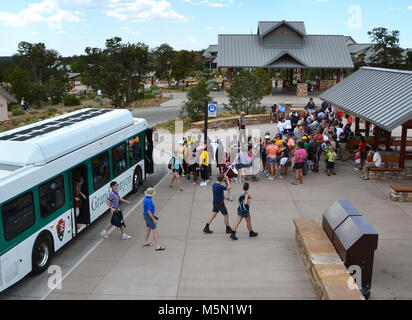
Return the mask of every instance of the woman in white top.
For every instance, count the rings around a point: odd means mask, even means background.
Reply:
[[[360,177],[364,180],[369,180],[369,172],[371,168],[379,168],[381,167],[382,159],[377,147],[374,147],[371,151],[371,152],[373,155],[373,160],[372,162],[366,161],[364,167],[363,166],[363,171],[364,175]]]

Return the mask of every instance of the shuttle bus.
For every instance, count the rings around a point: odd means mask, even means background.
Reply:
[[[116,180],[119,185],[118,191],[121,197],[131,192],[136,192],[146,176],[154,172],[152,130],[145,119],[135,119],[128,110],[99,109],[83,109],[78,111],[5,132],[0,134],[0,292],[17,282],[31,272],[37,274],[46,270],[54,253],[61,248],[107,211],[106,200],[110,192],[110,182]],[[75,182],[83,177],[81,192],[87,197],[80,203],[74,199]]]

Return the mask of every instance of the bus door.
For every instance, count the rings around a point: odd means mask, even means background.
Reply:
[[[144,148],[145,152],[144,151],[145,169],[145,178],[147,174],[153,174],[154,172],[153,150],[153,129],[149,129],[145,131],[145,144]]]
[[[90,213],[88,184],[89,180],[88,173],[88,168],[86,164],[83,164],[76,167],[71,171],[72,175],[73,195],[73,202],[75,210],[74,220],[75,224],[74,228],[76,228],[77,233],[84,229],[88,225],[90,224]],[[80,194],[80,197],[76,197],[78,185],[80,185],[80,190],[82,194],[86,196],[87,199],[84,199]],[[84,183],[78,183],[81,179]]]

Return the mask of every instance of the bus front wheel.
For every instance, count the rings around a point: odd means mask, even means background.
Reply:
[[[139,187],[139,185],[142,185],[142,172],[140,167],[136,167],[133,177],[133,193],[136,193],[138,191]]]
[[[45,271],[48,267],[50,263],[53,254],[53,250],[52,243],[50,238],[47,234],[43,234],[36,240],[33,247],[32,256],[32,272],[35,274],[39,274]]]

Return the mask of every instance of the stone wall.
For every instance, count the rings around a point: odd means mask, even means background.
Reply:
[[[373,171],[372,169],[369,173],[369,178],[372,180],[412,180],[412,168],[406,168],[402,171]]]
[[[305,97],[308,96],[308,87],[307,83],[298,83],[297,86],[297,91],[296,95],[301,97]]]
[[[209,119],[208,124],[208,129],[212,129],[229,128],[238,127],[238,122],[239,116],[235,116],[233,117],[228,117],[224,118],[214,119],[213,120]],[[246,120],[246,126],[259,124],[270,123],[270,114],[261,114],[257,115],[249,115],[245,116]],[[203,130],[204,126],[204,121],[200,121],[191,124],[192,129],[199,129]]]
[[[393,190],[391,190],[390,195],[390,197],[392,201],[401,202],[412,202],[412,192],[396,192]]]
[[[336,85],[336,80],[321,80],[320,83],[320,91],[325,91],[331,88]]]

